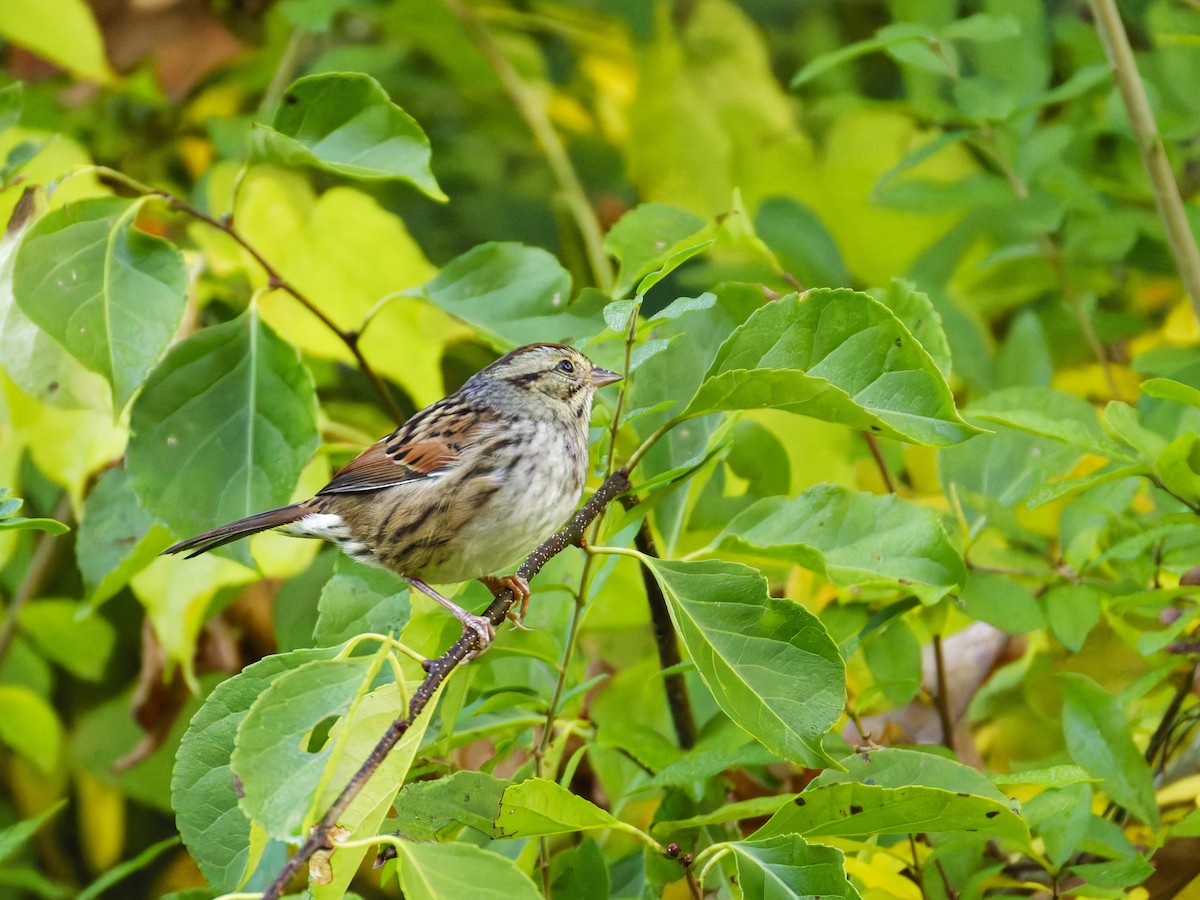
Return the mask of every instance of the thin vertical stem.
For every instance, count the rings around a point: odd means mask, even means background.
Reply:
[[[1196,316],[1200,320],[1200,250],[1192,233],[1161,137],[1158,131],[1125,29],[1114,0],[1090,0],[1098,33],[1104,46],[1126,109],[1144,166],[1151,180],[1156,206],[1166,234],[1168,244]]]

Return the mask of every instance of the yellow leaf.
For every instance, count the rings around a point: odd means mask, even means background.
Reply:
[[[257,573],[239,564],[212,554],[207,554],[190,559],[176,556],[160,556],[131,580],[131,588],[143,606],[170,665],[179,665],[192,690],[198,691],[192,665],[196,639],[208,616],[211,602],[218,591],[226,587],[248,583],[258,579]]]
[[[12,43],[26,48],[41,57],[84,79],[107,84],[117,80],[106,59],[102,36],[86,0],[7,0],[0,4],[0,36]]]

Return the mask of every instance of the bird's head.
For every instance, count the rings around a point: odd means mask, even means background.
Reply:
[[[536,404],[545,405],[548,398],[567,407],[564,411],[580,419],[587,418],[596,389],[620,380],[620,375],[595,365],[576,349],[558,344],[542,343],[528,345],[515,349],[475,375],[470,381],[504,389],[504,393],[523,406]]]

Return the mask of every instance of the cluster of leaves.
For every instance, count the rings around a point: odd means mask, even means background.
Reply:
[[[166,893],[189,899],[264,890],[408,703],[455,624],[392,577],[309,543],[267,534],[193,560],[157,555],[175,539],[310,494],[354,452],[504,350],[529,341],[569,341],[627,378],[598,402],[592,440],[595,479],[628,463],[638,504],[598,518],[587,552],[566,550],[539,575],[526,631],[505,630],[488,654],[455,672],[339,820],[336,849],[313,860],[312,897],[380,890],[412,898],[700,896],[967,897],[997,890],[1119,896],[1150,878],[1155,854],[1200,836],[1193,768],[1200,487],[1200,330],[1175,273],[1101,45],[1078,9],[1026,2],[880,4],[872,36],[832,2],[786,13],[718,0],[596,14],[570,2],[524,7],[287,0],[256,21],[211,22],[253,35],[254,49],[171,103],[147,67],[118,81],[82,2],[44,0],[58,27],[0,8],[0,36],[104,87],[89,99],[60,95],[66,76],[0,87],[0,466],[0,478],[46,518],[26,518],[0,493],[0,740],[7,749],[0,882],[37,896]],[[1200,102],[1187,85],[1195,15],[1161,0],[1136,20],[1150,47],[1139,55],[1176,170],[1187,177],[1200,150],[1183,142]],[[72,832],[57,812],[67,800],[78,813],[77,861],[29,838]],[[675,633],[656,640],[650,605],[663,600]],[[678,640],[685,661],[663,672],[660,650]],[[471,584],[459,602],[480,609],[488,594]],[[381,849],[382,877],[358,870]]]

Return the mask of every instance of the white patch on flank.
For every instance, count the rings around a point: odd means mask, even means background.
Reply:
[[[328,513],[313,513],[305,516],[287,529],[295,534],[314,537],[340,543],[351,539],[350,532],[339,515]]]

